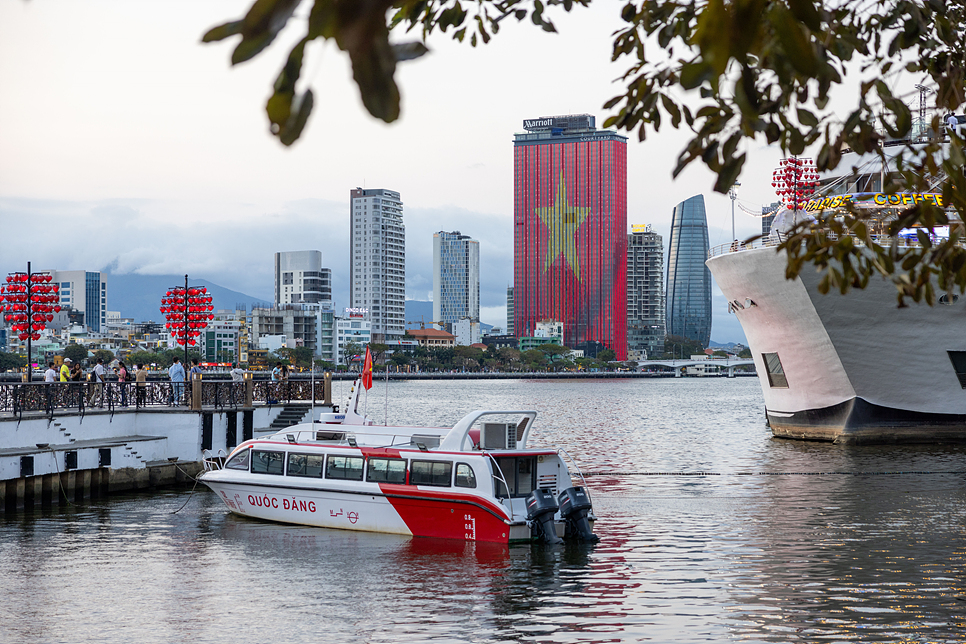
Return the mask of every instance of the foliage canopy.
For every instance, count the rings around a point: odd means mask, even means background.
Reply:
[[[966,10],[963,3],[938,0],[874,0],[864,3],[805,0],[638,0],[616,5],[624,25],[613,34],[612,60],[628,62],[620,93],[604,104],[611,113],[603,125],[636,133],[641,142],[665,125],[689,130],[691,138],[676,160],[674,177],[694,161],[705,165],[717,175],[715,190],[725,193],[738,178],[750,146],[764,141],[793,156],[814,150],[818,170],[835,169],[845,149],[884,155],[884,139],[910,139],[914,116],[901,96],[894,95],[889,81],[902,72],[931,85],[936,110],[956,111],[964,103],[966,62]],[[366,109],[375,117],[391,123],[400,116],[400,96],[394,77],[397,63],[425,55],[427,36],[438,31],[474,46],[490,42],[504,19],[528,20],[545,32],[556,32],[549,13],[585,8],[592,0],[313,0],[302,36],[278,75],[266,107],[271,129],[283,144],[291,145],[301,134],[313,107],[313,91],[296,92],[306,44],[315,39],[332,40],[347,54]],[[940,289],[966,291],[966,252],[958,243],[962,233],[957,229],[948,241],[899,248],[895,238],[902,227],[946,225],[952,212],[966,214],[966,178],[963,174],[963,140],[954,136],[947,146],[937,141],[913,148],[899,176],[886,190],[925,192],[933,178],[943,177],[940,189],[948,211],[921,203],[907,209],[888,231],[892,242],[873,239],[867,218],[856,211],[839,220],[830,215],[800,225],[781,247],[789,251],[788,276],[795,277],[807,261],[825,271],[824,290],[863,287],[874,273],[890,277],[897,286],[900,306],[906,297],[932,302],[934,277]],[[232,55],[232,64],[244,63],[268,47],[293,15],[301,0],[256,0],[243,18],[214,27],[203,36],[204,43],[241,35]],[[861,76],[845,111],[830,109],[832,90],[852,91],[846,80],[849,73]],[[412,41],[390,44],[390,34],[415,34]],[[937,114],[929,125],[934,133],[943,131]]]

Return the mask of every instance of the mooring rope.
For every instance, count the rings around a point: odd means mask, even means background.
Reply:
[[[951,470],[929,471],[910,470],[908,471],[843,471],[809,472],[710,472],[703,471],[693,472],[628,472],[618,471],[584,472],[583,477],[593,477],[612,476],[616,477],[629,476],[705,477],[720,476],[828,476],[832,475],[847,476],[884,476],[907,475],[966,475],[966,471]]]

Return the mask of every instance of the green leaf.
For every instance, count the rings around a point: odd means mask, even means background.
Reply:
[[[702,62],[685,63],[681,68],[680,83],[684,89],[693,89],[697,87],[714,76],[714,70],[709,64]]]
[[[426,54],[430,51],[421,41],[396,44],[392,45],[392,50],[395,56],[397,62],[416,59]]]
[[[256,0],[243,20],[243,24],[241,30],[242,40],[236,47],[232,55],[231,61],[233,65],[249,60],[270,45],[292,15],[301,0]]]
[[[244,21],[239,20],[225,23],[215,27],[206,32],[202,38],[202,42],[206,43],[219,41],[231,36],[241,34]]]
[[[818,71],[818,62],[808,36],[801,24],[781,3],[774,3],[769,14],[770,20],[775,31],[778,35],[782,45],[787,54],[787,63],[800,73],[809,78],[814,78]]]
[[[291,146],[300,136],[308,120],[314,105],[314,96],[310,88],[302,96],[296,108],[297,112],[281,130],[278,135],[281,143],[287,146]]]
[[[797,108],[797,114],[799,122],[808,127],[817,127],[820,123],[813,113],[802,108]]]
[[[800,21],[813,31],[820,31],[822,28],[820,14],[811,0],[788,0],[788,4],[793,15]]]

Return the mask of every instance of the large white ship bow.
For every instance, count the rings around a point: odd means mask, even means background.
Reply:
[[[895,287],[889,281],[873,279],[866,289],[823,295],[816,290],[820,276],[806,267],[799,279],[785,280],[786,255],[769,246],[721,253],[706,262],[742,325],[752,351],[762,387],[769,424],[776,436],[845,442],[917,442],[966,440],[966,394],[950,354],[966,351],[966,297],[949,304],[897,306]]]

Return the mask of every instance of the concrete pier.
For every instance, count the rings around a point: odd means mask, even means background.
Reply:
[[[0,419],[0,511],[7,513],[38,507],[50,507],[118,493],[152,489],[191,483],[202,468],[203,453],[226,454],[243,441],[294,422],[309,421],[308,405],[264,406],[234,409],[200,408],[163,408],[63,413],[52,417],[38,413]],[[303,409],[292,417],[293,408]]]

